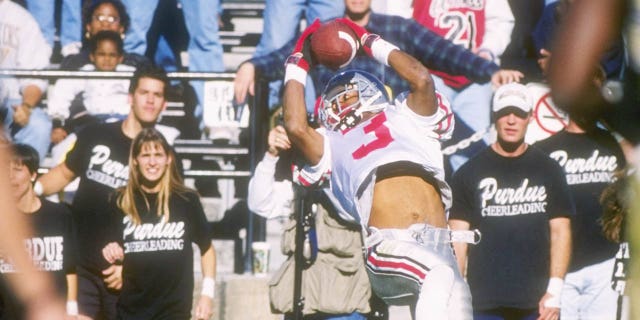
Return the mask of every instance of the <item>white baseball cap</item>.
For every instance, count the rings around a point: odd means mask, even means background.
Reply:
[[[530,112],[533,106],[532,98],[526,86],[519,83],[510,83],[501,86],[497,89],[493,97],[493,101],[492,108],[493,112],[498,112],[507,107],[514,107],[526,112]]]

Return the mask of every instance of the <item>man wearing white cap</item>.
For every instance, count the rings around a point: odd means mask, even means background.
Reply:
[[[570,220],[575,210],[561,167],[544,153],[524,142],[527,126],[531,118],[532,100],[525,85],[511,83],[500,87],[494,95],[492,108],[498,140],[460,167],[452,178],[453,203],[450,212],[449,226],[455,230],[479,229],[482,234],[482,241],[472,248],[462,243],[453,243],[461,273],[467,272],[467,278],[471,291],[475,319],[558,319],[563,281],[570,260],[571,244]]]

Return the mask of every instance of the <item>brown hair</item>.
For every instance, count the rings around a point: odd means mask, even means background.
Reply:
[[[619,243],[624,240],[624,232],[626,217],[630,207],[633,198],[633,194],[629,183],[632,178],[629,174],[629,169],[618,170],[613,176],[617,179],[607,186],[603,191],[600,197],[600,202],[603,208],[603,213],[600,222],[603,228],[603,233],[608,240]]]

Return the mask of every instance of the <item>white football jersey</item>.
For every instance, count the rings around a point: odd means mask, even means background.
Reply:
[[[303,184],[315,183],[321,179],[324,174],[330,172],[330,185],[332,196],[340,203],[343,218],[357,221],[363,225],[367,224],[371,208],[376,169],[383,165],[399,161],[409,161],[419,164],[436,179],[446,210],[451,206],[451,191],[444,179],[443,157],[440,142],[450,138],[454,127],[454,117],[448,102],[445,97],[438,94],[439,107],[436,113],[427,117],[416,114],[406,105],[406,93],[396,99],[395,105],[388,105],[386,109],[355,127],[345,131],[334,131],[318,130],[324,137],[324,153],[319,163],[314,166],[307,166],[300,172],[299,179]]]

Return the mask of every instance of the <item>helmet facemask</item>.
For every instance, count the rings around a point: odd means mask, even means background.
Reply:
[[[377,113],[383,110],[388,105],[388,99],[383,85],[376,79],[372,76],[359,71],[346,71],[334,77],[329,83],[325,92],[322,96],[322,104],[319,109],[319,118],[324,127],[333,131],[343,131],[357,126],[363,119],[364,112]]]

